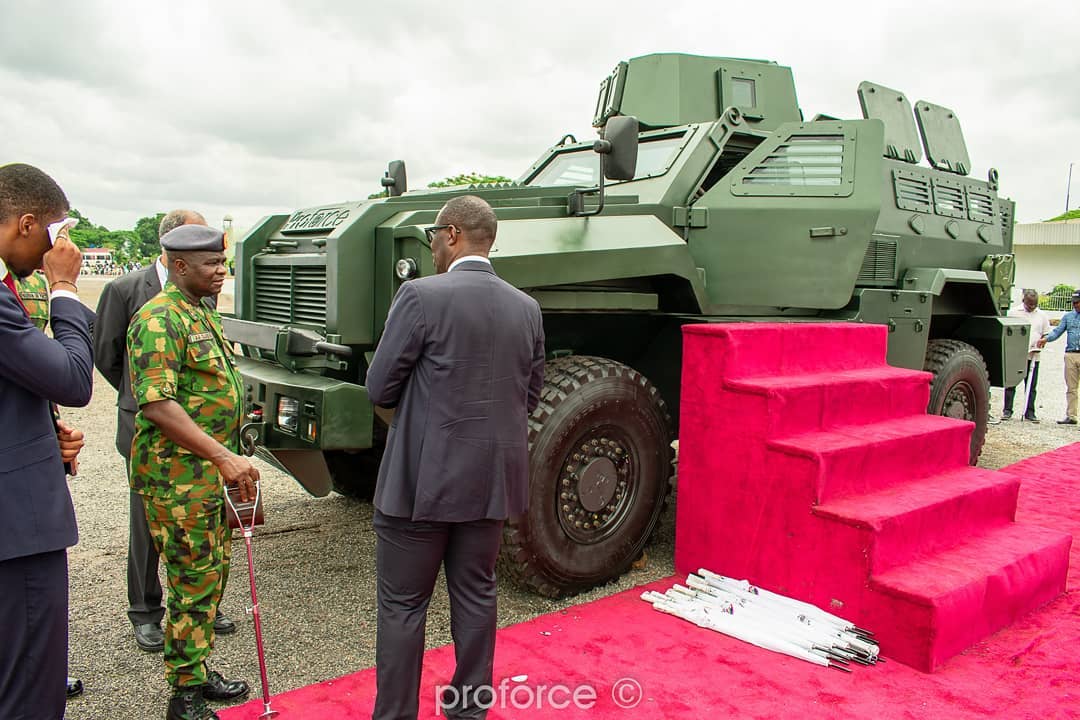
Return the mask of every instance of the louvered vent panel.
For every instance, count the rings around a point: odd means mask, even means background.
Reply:
[[[294,272],[294,321],[325,326],[326,320],[326,275],[324,267],[295,267]]]
[[[967,188],[967,203],[968,219],[979,222],[986,223],[993,223],[994,219],[994,198],[988,193],[971,188]]]
[[[897,241],[893,240],[883,240],[875,239],[870,242],[856,282],[864,282],[893,281],[896,275]]]
[[[324,326],[326,321],[326,277],[325,268],[320,266],[292,266],[255,264],[255,320],[280,324],[292,322]]]
[[[962,186],[948,182],[938,180],[933,183],[934,209],[937,215],[955,218],[965,218],[966,212],[964,191]]]
[[[827,186],[840,186],[842,179],[844,144],[844,135],[796,135],[775,149],[746,175],[742,181],[744,185]]]
[[[893,173],[896,202],[898,208],[907,210],[930,213],[933,207],[930,182],[926,177],[912,174],[895,169]]]

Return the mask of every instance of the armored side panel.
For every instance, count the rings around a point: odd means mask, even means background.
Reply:
[[[858,95],[864,118],[876,118],[883,121],[885,128],[885,157],[900,160],[914,164],[922,160],[922,150],[910,103],[902,92],[869,82],[865,81],[858,86]]]
[[[764,61],[692,56],[681,54],[657,54],[632,59],[617,66],[610,77],[602,83],[593,124],[600,127],[612,114],[631,115],[637,117],[643,129],[670,127],[693,123],[715,121],[727,107],[735,107],[759,130],[773,130],[782,123],[801,120],[790,68]]]
[[[917,101],[915,113],[922,135],[927,157],[932,166],[937,169],[961,175],[967,175],[971,166],[968,153],[959,121],[954,112],[947,108],[924,101]]]
[[[690,249],[698,266],[706,268],[706,291],[714,310],[736,306],[831,309],[843,307],[850,301],[880,209],[883,126],[880,119],[786,124],[764,141],[695,204],[695,208],[708,208],[708,227],[690,230]]]

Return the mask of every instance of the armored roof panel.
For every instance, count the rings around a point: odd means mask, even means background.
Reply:
[[[917,101],[915,109],[915,115],[922,135],[927,157],[931,165],[937,169],[964,175],[969,173],[971,164],[959,121],[954,112],[947,108],[924,101]]]
[[[864,118],[882,120],[885,126],[885,156],[915,164],[922,160],[922,149],[910,103],[902,92],[864,80],[858,87],[858,94]]]

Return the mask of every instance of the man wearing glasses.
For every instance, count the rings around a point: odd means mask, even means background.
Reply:
[[[538,404],[544,373],[544,337],[541,312],[535,300],[497,277],[488,258],[498,227],[493,209],[477,196],[461,196],[448,201],[427,233],[437,274],[404,283],[397,293],[365,380],[371,400],[378,406],[397,409],[390,428],[376,486],[374,525],[377,534],[378,622],[376,659],[377,685],[374,720],[417,717],[427,607],[440,566],[445,567],[457,668],[440,704],[447,718],[483,717],[492,700],[491,686],[496,624],[495,566],[504,519],[526,512],[528,501],[528,416]]]

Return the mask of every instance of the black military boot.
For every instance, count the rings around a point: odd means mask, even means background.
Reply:
[[[219,720],[219,716],[209,709],[203,695],[202,685],[189,687],[176,687],[169,702],[166,720]]]
[[[245,696],[249,693],[250,689],[247,683],[241,680],[226,680],[219,672],[208,670],[206,682],[202,687],[204,699],[215,701],[226,701]]]

